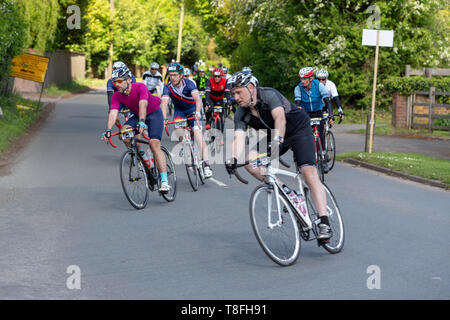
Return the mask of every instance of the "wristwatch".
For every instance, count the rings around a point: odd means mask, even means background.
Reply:
[[[284,138],[280,136],[276,136],[278,137],[274,138],[274,141],[276,141],[280,143],[284,143]]]

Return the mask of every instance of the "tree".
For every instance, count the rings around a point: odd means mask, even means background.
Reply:
[[[21,54],[25,46],[26,38],[26,34],[25,32],[26,26],[24,18],[16,4],[10,0],[0,0],[0,16],[2,17],[0,20],[0,70],[3,70],[0,74],[0,88],[3,88],[5,79],[6,80],[10,71],[10,62],[13,57]]]

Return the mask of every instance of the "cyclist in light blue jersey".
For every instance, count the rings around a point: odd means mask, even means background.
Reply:
[[[301,108],[308,112],[310,118],[319,118],[323,119],[324,106],[326,111],[328,111],[330,124],[334,124],[334,117],[332,107],[328,93],[325,86],[317,80],[313,79],[314,69],[310,67],[307,67],[300,69],[299,74],[301,81],[294,89],[295,100],[297,107]],[[319,132],[322,145],[324,145],[325,138],[324,135],[324,125],[326,120],[322,120],[319,126]],[[324,164],[324,171],[327,172],[329,171],[326,161]]]

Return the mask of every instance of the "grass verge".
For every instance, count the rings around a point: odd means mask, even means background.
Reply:
[[[0,105],[4,114],[5,120],[0,119],[0,154],[9,147],[9,146],[14,139],[25,131],[42,112],[42,107],[37,111],[38,104],[37,102],[24,99],[17,95],[10,95],[8,96],[0,96]]]
[[[53,84],[45,89],[46,94],[51,95],[57,95],[57,96],[75,92],[86,89],[93,88],[102,87],[106,88],[106,80],[102,79],[96,79],[84,78],[86,79],[81,79],[62,84],[57,85]]]
[[[416,129],[396,128],[391,125],[386,125],[384,126],[375,126],[375,130],[374,133],[381,135],[400,136],[414,138],[429,138],[446,139],[450,139],[450,131],[435,130],[430,133],[427,129]],[[359,130],[351,130],[350,132],[365,134],[365,129],[361,129]]]
[[[349,152],[336,155],[336,159],[341,161],[350,158],[370,163],[390,169],[404,173],[428,179],[435,180],[445,183],[447,186],[447,190],[450,186],[450,161],[417,154],[403,153],[397,153],[375,152],[370,154],[363,152]]]

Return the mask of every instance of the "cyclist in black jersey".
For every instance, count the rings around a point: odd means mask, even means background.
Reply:
[[[310,119],[305,111],[297,107],[275,89],[266,87],[258,87],[258,80],[250,73],[241,71],[234,74],[229,81],[232,93],[238,105],[234,118],[235,131],[232,149],[233,159],[227,162],[226,169],[230,174],[235,168],[244,151],[246,132],[249,126],[257,130],[268,130],[268,141],[272,141],[272,157],[284,154],[291,148],[294,154],[294,159],[311,191],[313,202],[318,209],[321,222],[319,226],[319,239],[329,239],[331,235],[326,206],[326,194],[315,167],[314,140],[310,125]],[[261,168],[254,169],[250,164],[245,167],[257,180],[264,181],[264,176],[260,173]],[[253,151],[248,154],[246,159],[254,157],[257,153]]]

